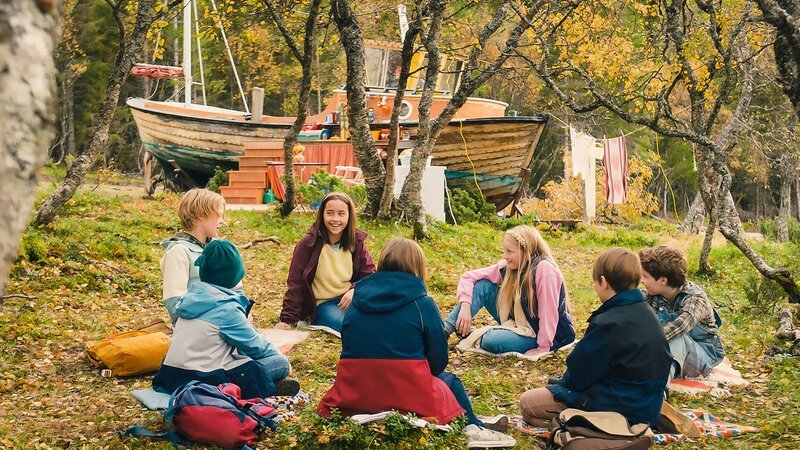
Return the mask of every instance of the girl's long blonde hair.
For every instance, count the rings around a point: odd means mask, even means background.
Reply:
[[[527,295],[529,311],[533,316],[537,316],[537,309],[534,283],[533,282],[535,269],[531,270],[531,265],[538,263],[540,259],[545,258],[554,265],[559,274],[563,275],[553,256],[549,246],[536,229],[525,225],[519,225],[507,231],[504,240],[508,240],[514,245],[518,246],[521,254],[519,265],[517,269],[506,269],[498,295],[498,310],[501,304],[507,306],[509,311],[513,311],[513,305],[515,301],[521,301],[521,295],[524,289]],[[567,293],[565,287],[565,303],[567,300]]]

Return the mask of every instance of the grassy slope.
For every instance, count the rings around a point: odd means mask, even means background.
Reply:
[[[151,376],[126,379],[100,377],[83,356],[84,341],[100,338],[112,330],[126,330],[166,314],[160,304],[160,247],[153,244],[177,230],[177,196],[166,195],[153,202],[136,198],[83,193],[78,195],[52,227],[27,232],[22,255],[12,271],[9,292],[37,296],[33,299],[9,298],[0,308],[0,447],[170,448],[162,443],[117,440],[114,431],[158,416],[142,409],[128,392],[149,386]],[[764,433],[704,445],[710,448],[797,448],[800,443],[800,376],[797,359],[765,358],[775,323],[770,313],[752,307],[746,299],[745,288],[754,270],[732,246],[721,244],[711,253],[716,275],[695,280],[716,300],[725,323],[722,336],[734,365],[755,383],[724,398],[674,396],[677,405],[706,408],[724,419],[763,427]],[[292,248],[311,222],[310,215],[295,215],[285,221],[263,212],[231,212],[223,236],[240,245],[257,237],[276,236],[282,244],[262,243],[242,251],[247,269],[246,290],[257,303],[253,311],[256,324],[265,327],[276,323]],[[646,222],[625,229],[615,228],[546,233],[567,280],[579,333],[583,332],[588,314],[598,305],[589,281],[592,261],[603,249],[620,244],[631,248],[663,242],[685,248],[695,261],[700,243],[696,237],[689,238],[658,222]],[[536,363],[452,353],[450,369],[459,374],[473,397],[478,414],[517,413],[516,400],[525,389],[542,385],[549,376],[559,376],[563,369],[563,356]],[[431,240],[422,244],[429,259],[429,289],[444,313],[453,306],[456,282],[464,270],[493,263],[499,258],[501,230],[481,225],[455,226],[435,225]],[[323,334],[314,334],[290,354],[296,375],[316,400],[333,381],[340,342]],[[392,224],[361,224],[370,235],[368,245],[375,256],[392,235],[410,236],[410,229]],[[756,247],[773,262],[795,261],[797,254],[796,246],[764,243]],[[520,437],[518,448],[538,448],[538,440]],[[409,448],[425,443],[417,435],[408,442]],[[677,448],[697,448],[696,444],[672,445]]]

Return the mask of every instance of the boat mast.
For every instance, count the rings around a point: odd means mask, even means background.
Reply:
[[[406,34],[409,28],[406,12],[406,8],[404,4],[397,4],[399,24],[401,37],[401,42],[404,42]]]
[[[183,19],[183,63],[185,104],[187,108],[192,104],[192,89],[193,81],[191,69],[191,61],[192,57],[191,50],[192,8],[192,0],[184,0]]]

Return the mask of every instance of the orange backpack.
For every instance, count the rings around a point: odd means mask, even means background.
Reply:
[[[110,369],[113,375],[122,376],[130,376],[144,374],[157,371],[169,348],[171,329],[164,321],[158,321],[135,330],[119,334],[113,333],[101,340],[87,343],[85,349],[88,360],[96,367]]]

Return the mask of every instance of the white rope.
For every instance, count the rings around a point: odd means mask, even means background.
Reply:
[[[203,64],[203,60],[199,26],[199,17],[197,2],[196,0],[193,0],[194,12],[194,18],[196,34],[197,47],[199,63],[200,79],[200,84],[202,87],[203,100],[203,104],[207,106],[206,88],[205,84]]]
[[[445,191],[447,196],[447,200],[448,206],[453,222],[454,225],[458,225],[457,221],[452,209],[451,198],[451,193],[445,182]]]
[[[152,93],[147,97],[146,96],[146,100],[149,100],[157,93],[160,81],[160,79],[156,79],[156,83],[155,88],[154,88]]]
[[[224,28],[223,27],[221,19],[218,19],[218,24],[220,28],[224,43],[230,60],[235,78],[237,83],[238,89],[242,98],[243,103],[245,112],[249,114],[250,112],[246,96],[243,90],[236,66],[233,57]],[[218,11],[215,0],[212,0],[211,2],[214,12],[218,15]]]

